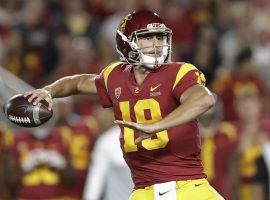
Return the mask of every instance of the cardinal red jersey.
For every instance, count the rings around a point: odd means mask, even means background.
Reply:
[[[22,177],[21,184],[19,188],[17,197],[21,199],[52,199],[60,196],[60,184],[61,183],[60,174],[56,170],[52,169],[45,165],[43,165],[27,173]],[[14,141],[14,145],[12,149],[15,155],[19,162],[21,162],[29,156],[30,151],[39,148],[47,150],[54,150],[64,156],[68,153],[67,147],[58,129],[54,129],[51,133],[46,139],[42,140],[37,140],[31,135],[27,132],[21,132],[16,134]]]
[[[219,128],[215,131],[208,129],[208,132],[202,132],[203,135],[202,140],[202,158],[204,166],[205,171],[207,175],[207,178],[211,185],[226,199],[231,199],[231,191],[229,179],[229,174],[228,167],[229,159],[233,150],[236,148],[237,140],[237,130],[235,126],[231,123],[227,122],[223,122],[219,124]]]
[[[183,93],[189,88],[197,84],[204,84],[205,80],[203,75],[197,68],[190,64],[186,63],[181,63],[167,64],[149,73],[141,85],[136,84],[132,66],[124,63],[113,63],[105,69],[96,79],[96,85],[101,104],[105,107],[113,107],[116,119],[120,120],[137,122],[138,123],[153,123],[160,120],[165,117],[180,105],[179,99]],[[193,179],[207,177],[204,173],[200,156],[201,146],[197,120],[194,120],[190,122],[172,129],[162,131],[157,133],[151,138],[143,140],[139,145],[134,142],[138,135],[134,130],[121,126],[121,134],[120,139],[121,147],[124,153],[124,158],[131,170],[133,180],[135,184],[135,188],[143,188],[150,185],[167,181]]]

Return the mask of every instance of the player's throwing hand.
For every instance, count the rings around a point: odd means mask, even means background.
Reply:
[[[52,97],[49,91],[44,89],[39,89],[31,91],[25,93],[24,96],[25,97],[29,97],[28,100],[30,102],[34,101],[33,102],[33,105],[35,105],[41,101],[42,100],[44,100],[48,102],[48,109],[51,110],[52,108],[53,103],[52,98]]]

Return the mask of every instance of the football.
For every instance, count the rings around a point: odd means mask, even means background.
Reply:
[[[40,101],[37,105],[33,105],[33,103],[32,102],[28,102],[28,97],[25,97],[21,94],[14,96],[11,98],[4,104],[3,109],[6,116],[10,121],[18,125],[25,127],[36,127],[46,122],[51,118],[53,114],[53,110],[48,110],[48,103],[44,100]]]

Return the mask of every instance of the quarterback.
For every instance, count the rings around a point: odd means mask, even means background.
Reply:
[[[204,75],[194,66],[188,63],[181,63],[171,62],[171,48],[172,32],[158,15],[149,11],[138,11],[128,15],[121,20],[116,32],[116,48],[120,56],[121,61],[113,63],[105,68],[99,75],[89,74],[80,74],[61,78],[53,83],[42,88],[28,92],[24,95],[35,105],[44,98],[49,104],[49,109],[52,109],[52,99],[77,94],[98,94],[102,106],[106,108],[113,106],[116,122],[121,128],[120,141],[125,160],[130,168],[135,187],[129,199],[134,200],[190,200],[223,199],[208,183],[203,168],[200,154],[201,148],[197,118],[215,104],[215,100],[211,92],[204,86],[205,80]]]

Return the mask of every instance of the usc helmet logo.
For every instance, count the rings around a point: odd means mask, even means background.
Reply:
[[[126,30],[125,29],[127,21],[131,19],[133,17],[130,15],[128,15],[124,17],[120,22],[118,28],[122,33]]]

